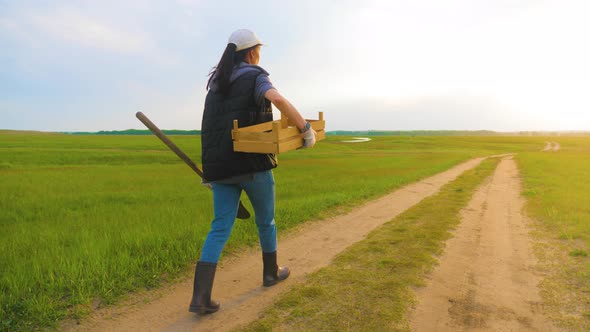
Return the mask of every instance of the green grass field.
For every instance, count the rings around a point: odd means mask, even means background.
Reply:
[[[427,198],[369,234],[365,240],[356,243],[337,256],[329,266],[311,274],[303,284],[293,288],[281,296],[259,319],[242,330],[247,331],[390,331],[394,330],[409,331],[406,314],[414,300],[411,287],[423,284],[423,277],[435,262],[433,255],[441,253],[445,240],[451,236],[449,230],[459,223],[459,212],[467,204],[478,185],[493,172],[498,162],[498,158],[490,158],[474,169],[467,172],[451,183],[444,186],[439,193]]]
[[[443,241],[449,237],[448,230],[458,223],[458,213],[467,203],[476,187],[495,167],[497,161],[489,160],[475,170],[468,172],[443,188],[439,194],[428,198],[370,234],[366,239],[357,243],[342,253],[328,266],[310,275],[304,284],[292,288],[267,309],[258,320],[241,329],[247,331],[294,330],[300,331],[317,330],[356,330],[361,331],[390,330],[409,331],[407,312],[415,299],[411,288],[424,284],[424,274],[435,265],[434,255],[440,254]],[[545,278],[541,285],[541,293],[549,315],[556,325],[569,331],[586,331],[590,330],[590,237],[589,183],[590,179],[590,138],[559,137],[562,148],[559,152],[524,151],[517,155],[524,186],[523,194],[527,199],[526,213],[535,221],[533,228],[537,243],[536,247]]]
[[[197,259],[212,216],[211,194],[199,184],[198,177],[158,140],[150,136],[77,136],[50,134],[3,132],[0,136],[0,284],[0,316],[2,329],[23,330],[56,325],[62,318],[83,316],[95,305],[113,303],[129,292],[157,286],[187,272],[188,268]],[[335,214],[409,183],[444,170],[470,157],[510,152],[526,152],[533,156],[542,148],[546,139],[541,137],[374,137],[369,143],[341,144],[342,137],[330,137],[311,150],[290,152],[279,156],[279,167],[275,171],[277,198],[277,223],[280,234],[305,221]],[[226,250],[226,254],[258,243],[253,220],[238,221]],[[200,161],[200,139],[196,136],[178,136],[171,138],[196,161]]]
[[[548,272],[541,286],[542,296],[554,313],[552,317],[560,326],[573,331],[590,331],[590,147],[590,138],[579,138],[559,137],[552,140],[561,143],[561,150],[557,152],[526,152],[518,155],[517,159],[523,175],[524,195],[527,200],[526,213],[537,221],[541,243],[537,249],[538,254],[547,266]]]

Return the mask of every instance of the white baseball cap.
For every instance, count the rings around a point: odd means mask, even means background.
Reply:
[[[228,43],[232,43],[237,46],[236,51],[240,51],[254,46],[259,44],[261,45],[263,44],[258,38],[255,33],[249,30],[245,29],[239,29],[232,33],[229,38]]]

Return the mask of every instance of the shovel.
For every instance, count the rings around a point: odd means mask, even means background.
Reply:
[[[149,129],[167,146],[181,159],[196,173],[203,179],[203,173],[190,158],[175,145],[162,131],[141,112],[137,112],[136,117]],[[246,208],[245,208],[240,200],[237,214],[237,218],[242,219],[248,219],[250,216],[250,214]]]

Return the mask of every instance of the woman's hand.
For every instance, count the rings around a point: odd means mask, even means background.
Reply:
[[[316,141],[316,136],[317,134],[313,128],[309,128],[307,131],[302,134],[304,139],[303,149],[304,148],[311,148],[315,145]]]

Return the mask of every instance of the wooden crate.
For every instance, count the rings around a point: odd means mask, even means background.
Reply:
[[[278,154],[297,149],[303,147],[303,140],[302,135],[297,127],[286,117],[281,117],[281,119],[260,124],[239,128],[238,120],[234,120],[232,133],[233,145],[234,151],[239,152],[264,153],[273,153]],[[310,123],[312,128],[316,131],[316,142],[325,139],[325,122],[323,118],[323,112],[319,112],[319,119],[315,120],[305,119]]]

